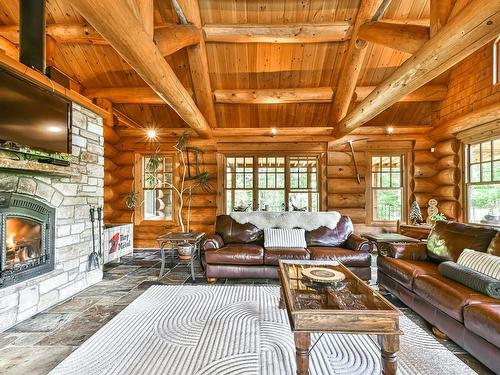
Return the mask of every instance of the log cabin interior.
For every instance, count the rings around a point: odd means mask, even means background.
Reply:
[[[500,0],[467,0],[0,0],[0,374],[9,374],[373,374],[500,374]]]

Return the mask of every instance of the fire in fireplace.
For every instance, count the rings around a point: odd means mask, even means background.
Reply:
[[[55,209],[31,197],[13,193],[0,193],[0,288],[43,274],[54,269],[54,243]]]

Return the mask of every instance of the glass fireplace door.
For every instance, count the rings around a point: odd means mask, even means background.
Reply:
[[[8,217],[6,218],[5,241],[6,257],[4,266],[6,270],[13,270],[27,266],[44,260],[42,237],[42,224],[34,220],[21,217]]]

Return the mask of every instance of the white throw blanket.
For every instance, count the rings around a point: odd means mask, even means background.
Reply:
[[[232,212],[230,215],[235,221],[241,224],[251,223],[260,229],[269,228],[302,228],[309,231],[325,226],[331,229],[336,228],[341,216],[339,212],[334,211],[324,212],[275,212],[256,211],[252,212]]]

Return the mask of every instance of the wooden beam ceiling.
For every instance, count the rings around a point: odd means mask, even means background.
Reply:
[[[430,37],[434,36],[447,22],[450,15],[455,4],[456,0],[430,0]]]
[[[381,5],[385,5],[381,0],[366,0],[361,2],[356,18],[348,48],[336,89],[335,95],[330,114],[330,123],[335,124],[345,117],[354,94],[358,79],[366,52],[366,42],[359,41],[358,34],[361,25],[370,20]]]
[[[336,137],[342,137],[367,122],[374,117],[402,98],[438,76],[498,36],[500,32],[500,1],[472,0],[466,7],[451,20],[431,39],[417,52],[384,81],[343,119],[336,128],[335,133]]]
[[[351,29],[351,25],[347,22],[335,22],[337,23],[321,24],[237,24],[224,25],[212,24],[205,25],[203,28],[206,42],[241,43],[308,43],[337,42],[346,40],[350,37]]]
[[[0,52],[2,51],[9,57],[13,59],[18,60],[19,58],[19,52],[18,47],[7,39],[1,36],[0,37]]]
[[[217,127],[217,122],[213,100],[208,65],[206,46],[203,38],[201,38],[198,44],[188,47],[187,52],[193,87],[194,92],[197,104],[210,125],[214,128]],[[177,12],[181,22],[188,22],[200,30],[202,25],[199,7],[197,0],[175,0],[173,4]]]
[[[101,35],[107,39],[111,45],[122,57],[157,94],[178,113],[181,118],[201,136],[210,137],[211,129],[204,117],[157,47],[140,24],[125,0],[117,1],[111,8],[108,3],[97,0],[73,0],[71,3]]]
[[[163,56],[167,56],[183,48],[199,43],[201,36],[199,29],[191,25],[166,24],[157,27],[154,33],[154,40]],[[54,39],[57,43],[67,44],[109,45],[108,41],[101,36],[93,27],[87,24],[49,24],[46,29],[47,35]],[[18,26],[0,26],[0,36],[11,41],[15,44],[19,44]]]
[[[384,45],[391,48],[412,54],[418,51],[424,43],[428,41],[430,37],[430,28],[427,26],[404,24],[388,23],[375,21],[363,24],[359,30],[358,35],[361,39],[378,44]]]
[[[328,103],[332,101],[334,90],[330,87],[313,87],[315,88],[265,89],[236,89],[214,90],[213,95],[216,103],[243,104],[275,104],[298,103]],[[107,87],[105,88],[92,88],[84,90],[84,95],[90,98],[107,98],[114,103],[127,104],[145,104],[160,105],[164,103],[158,95],[149,87]],[[401,102],[428,102],[441,101],[446,97],[447,89],[447,85],[427,85],[418,89],[399,100]],[[362,101],[377,87],[373,86],[358,86],[355,90],[356,101]],[[193,95],[188,88],[187,90]]]

